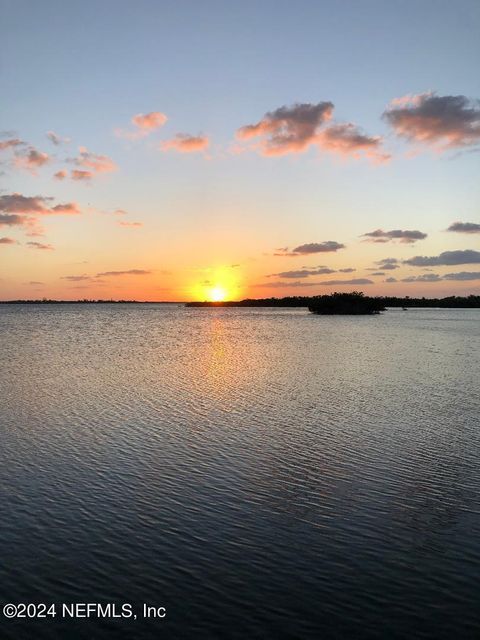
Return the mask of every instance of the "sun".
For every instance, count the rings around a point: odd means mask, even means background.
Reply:
[[[227,292],[223,287],[219,286],[215,286],[208,291],[208,295],[209,301],[214,302],[218,302],[223,301],[225,300],[227,296]]]

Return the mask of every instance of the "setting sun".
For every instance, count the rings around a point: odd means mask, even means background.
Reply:
[[[216,302],[224,301],[226,298],[227,294],[226,290],[222,287],[218,286],[214,286],[216,287],[211,288],[208,293],[208,297],[209,301]]]

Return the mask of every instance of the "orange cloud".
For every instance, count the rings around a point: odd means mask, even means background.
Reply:
[[[85,167],[93,173],[103,173],[115,171],[118,168],[114,161],[106,155],[98,155],[88,151],[87,147],[79,147],[79,155],[75,158],[70,160],[78,166]]]
[[[369,136],[362,133],[357,126],[352,123],[342,123],[340,124],[332,125],[320,132],[316,138],[316,143],[324,150],[342,154],[340,155],[359,157],[362,152],[372,160],[379,162],[384,162],[390,159],[390,155],[380,151],[383,139],[379,136]]]
[[[193,153],[205,150],[209,145],[209,140],[207,136],[195,136],[183,133],[179,133],[173,138],[161,143],[160,148],[164,151],[174,150],[181,153]]]
[[[43,235],[43,229],[37,219],[33,217],[16,214],[4,213],[0,213],[0,227],[11,227],[16,226],[23,227],[26,231],[26,235],[32,237]]]
[[[387,154],[381,152],[382,138],[378,136],[369,136],[365,134],[355,125],[351,123],[342,123],[325,126],[332,117],[334,106],[332,102],[321,102],[317,104],[295,104],[289,107],[284,106],[266,114],[262,120],[254,124],[247,125],[237,130],[237,138],[241,140],[249,140],[255,138],[260,138],[260,152],[266,156],[277,156],[293,153],[302,153],[313,145],[323,151],[333,152],[348,156],[358,157],[362,154],[378,162],[384,162],[391,157]],[[238,153],[243,148],[232,147],[232,153]]]
[[[42,236],[44,231],[39,221],[39,217],[47,215],[77,215],[81,213],[77,204],[72,202],[68,203],[63,203],[52,206],[53,197],[35,196],[31,197],[16,193],[0,196],[0,226],[19,226],[24,228],[27,236]]]
[[[31,146],[24,151],[20,151],[16,152],[14,162],[15,166],[26,170],[35,175],[37,173],[37,169],[50,162],[50,158],[48,154],[40,151]]]
[[[393,99],[384,113],[383,117],[393,129],[397,135],[411,142],[429,146],[439,151],[444,151],[452,148],[469,146],[480,143],[480,109],[476,103],[461,95],[454,96],[448,95],[439,97],[434,91],[422,94],[405,96]]]
[[[131,120],[132,124],[137,128],[132,131],[120,129],[115,129],[115,134],[119,137],[134,140],[145,137],[161,127],[166,123],[168,119],[166,115],[160,112],[151,112],[147,114],[140,113],[133,116]]]
[[[75,181],[87,181],[91,180],[94,176],[94,174],[92,171],[82,170],[71,170],[70,175],[71,179]]]
[[[79,168],[70,170],[70,179],[74,181],[91,181],[97,174],[113,172],[118,168],[116,164],[112,159],[105,155],[101,155],[90,152],[86,147],[81,146],[77,157],[67,159],[68,162],[75,164]],[[53,175],[58,180],[64,180],[68,175],[67,170],[62,170]]]
[[[77,203],[71,203],[59,204],[52,207],[50,203],[55,199],[53,197],[39,196],[34,196],[30,197],[17,193],[0,196],[0,211],[11,214],[32,215],[79,214],[80,212]]]
[[[147,114],[138,114],[132,117],[132,123],[140,129],[149,131],[154,130],[162,126],[166,123],[167,119],[166,115],[160,112],[151,112]]]
[[[237,130],[237,139],[246,140],[262,136],[261,149],[262,154],[268,156],[284,155],[290,153],[299,153],[304,151],[315,142],[318,129],[332,116],[334,105],[330,102],[321,102],[317,104],[306,103],[293,105],[289,107],[283,106],[272,112],[266,113],[262,120],[257,123],[244,126]]]
[[[9,244],[16,244],[16,241],[8,237],[0,237],[0,244],[4,245]]]
[[[143,225],[143,223],[139,222],[119,221],[116,224],[122,227],[137,228],[142,227]]]
[[[15,149],[18,145],[19,146],[26,144],[21,140],[17,138],[11,138],[9,139],[0,141],[0,151],[11,149]]]

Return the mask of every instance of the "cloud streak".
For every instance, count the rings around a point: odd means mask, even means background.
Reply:
[[[480,233],[480,224],[467,222],[454,222],[448,227],[447,231],[462,233],[467,233],[471,234]]]
[[[462,271],[464,272],[448,273],[443,275],[435,274],[424,274],[417,276],[410,276],[402,279],[401,281],[406,283],[421,282],[457,281],[469,281],[480,280],[480,271],[474,272],[470,272]]]
[[[129,270],[113,271],[109,271],[98,273],[96,277],[115,277],[129,275],[148,275],[153,272],[149,270],[137,269],[131,269]]]
[[[29,248],[41,250],[53,250],[54,248],[52,245],[43,243],[30,241],[26,243]]]
[[[372,280],[365,278],[355,278],[357,279],[339,280],[333,280],[323,281],[316,284],[331,286],[335,285],[362,285],[375,284]]]
[[[443,252],[437,256],[415,256],[409,259],[403,261],[403,264],[419,267],[424,267],[442,265],[476,264],[480,262],[480,252],[473,250],[458,250],[456,251],[447,251]]]
[[[367,237],[369,242],[380,243],[386,243],[392,241],[399,240],[400,243],[407,244],[412,244],[419,240],[427,238],[427,234],[417,230],[398,230],[384,231],[381,229],[377,229],[373,231],[363,234],[363,237]]]
[[[325,267],[320,268],[312,270],[305,269],[288,271],[271,274],[266,277],[296,278],[306,278],[311,276],[329,274],[335,273],[336,271],[332,269]]]
[[[143,223],[139,222],[137,222],[131,221],[133,222],[125,221],[117,221],[117,225],[122,227],[131,228],[139,228],[143,226]]]
[[[288,247],[279,249],[278,248],[274,254],[276,256],[284,256],[291,257],[302,256],[320,253],[331,252],[335,252],[345,247],[345,245],[334,241],[325,241],[320,243],[307,243],[296,247],[290,251]]]
[[[209,137],[201,135],[196,136],[185,133],[177,133],[174,138],[165,141],[160,144],[161,151],[168,151],[172,150],[181,153],[194,153],[203,151],[207,149],[209,145]]]

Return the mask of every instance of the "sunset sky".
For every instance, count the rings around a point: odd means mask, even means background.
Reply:
[[[373,295],[441,296],[480,293],[480,73],[480,4],[477,0],[437,1],[230,1],[0,0],[0,72],[2,88],[0,159],[0,299],[27,298],[177,300],[302,295],[357,290]]]

